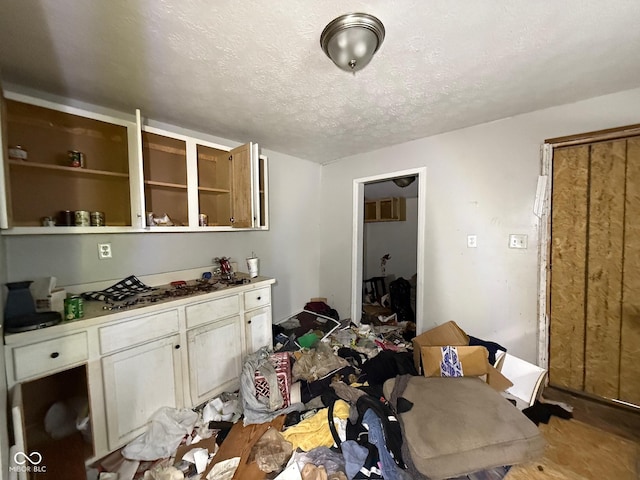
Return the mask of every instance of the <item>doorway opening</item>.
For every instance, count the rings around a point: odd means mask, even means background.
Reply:
[[[352,278],[352,294],[351,317],[355,323],[359,325],[362,315],[363,293],[363,283],[365,278],[376,277],[384,277],[383,267],[392,274],[393,253],[389,251],[390,257],[387,264],[380,265],[381,260],[378,256],[380,244],[374,249],[373,260],[369,259],[365,266],[365,238],[365,210],[367,210],[367,218],[371,219],[374,210],[381,215],[380,219],[385,220],[385,215],[394,216],[393,196],[381,193],[387,185],[395,180],[416,177],[410,188],[418,191],[412,209],[415,215],[415,238],[409,241],[413,244],[415,239],[415,307],[414,311],[417,334],[424,329],[424,284],[425,272],[424,268],[426,211],[425,203],[426,181],[426,167],[391,172],[375,176],[354,179],[353,184]],[[391,200],[391,202],[372,206],[371,202],[376,200],[368,197],[369,203],[365,209],[365,191],[382,200]],[[395,183],[396,188],[403,189],[396,184],[403,184],[407,181],[399,181]],[[402,254],[398,252],[396,260],[400,261]],[[414,258],[412,254],[405,258]],[[393,226],[393,219],[388,224]]]

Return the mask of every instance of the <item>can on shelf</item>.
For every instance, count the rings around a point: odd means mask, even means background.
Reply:
[[[90,225],[93,226],[105,226],[105,216],[104,212],[95,211],[90,213]]]
[[[68,297],[64,301],[64,310],[65,320],[69,321],[72,320],[82,318],[84,314],[83,298],[79,295],[73,295]]]
[[[74,225],[74,223],[75,215],[73,211],[68,210],[64,210],[59,212],[58,216],[58,220],[56,224],[56,225],[63,226],[70,226]]]
[[[208,226],[208,215],[200,213],[198,217],[199,222],[199,226]]]
[[[73,150],[69,150],[68,153],[69,162],[69,166],[79,168],[85,168],[85,156],[83,152]]]
[[[75,211],[75,226],[90,226],[90,215],[89,211]]]

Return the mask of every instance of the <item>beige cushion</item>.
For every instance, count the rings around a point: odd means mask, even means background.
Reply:
[[[402,396],[415,404],[411,410],[400,415],[404,426],[403,436],[408,445],[412,460],[418,470],[433,480],[459,476],[486,469],[530,461],[543,453],[545,442],[536,425],[496,391],[478,378],[469,377],[449,378],[413,376],[410,380]],[[396,379],[390,379],[384,383],[384,395],[390,398]]]

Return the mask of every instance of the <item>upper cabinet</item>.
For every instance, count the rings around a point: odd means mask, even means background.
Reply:
[[[197,230],[236,229],[255,229],[266,228],[266,183],[261,179],[266,178],[267,158],[259,156],[258,145],[251,143],[232,148],[142,125],[142,166],[144,174],[144,198],[146,226],[156,231],[186,227]]]
[[[268,228],[267,158],[259,155],[258,145],[251,143],[234,148],[147,126],[137,111],[135,122],[14,94],[7,93],[4,99],[2,117],[2,147],[4,154],[4,205],[0,204],[0,228],[5,228],[4,234],[83,233],[149,231],[194,231]]]
[[[54,222],[58,225],[71,225],[77,211],[88,212],[88,227],[91,222],[90,212],[102,212],[100,226],[129,227],[133,225],[132,212],[136,203],[132,201],[130,170],[131,153],[135,153],[135,123],[118,120],[73,109],[55,109],[11,99],[6,99],[5,104],[7,178],[6,183],[9,211],[7,215],[13,227],[41,227]]]
[[[376,222],[401,221],[406,221],[406,199],[403,197],[392,197],[386,198],[365,200],[364,219],[365,223]]]

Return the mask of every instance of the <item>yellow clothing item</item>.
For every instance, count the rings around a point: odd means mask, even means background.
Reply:
[[[335,443],[329,427],[328,418],[328,407],[320,410],[314,415],[285,430],[282,434],[286,440],[292,443],[294,449],[299,447],[306,452],[320,446],[332,447]],[[333,416],[342,420],[346,420],[349,416],[350,407],[348,403],[342,400],[336,400],[334,407]]]

